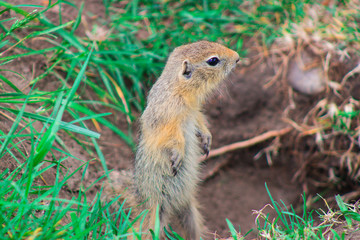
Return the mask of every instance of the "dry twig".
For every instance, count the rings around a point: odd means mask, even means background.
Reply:
[[[238,142],[218,148],[218,149],[211,150],[207,158],[206,157],[202,157],[200,161],[204,161],[209,158],[221,155],[228,152],[243,148],[249,147],[273,137],[276,137],[284,135],[290,132],[293,128],[291,127],[286,127],[286,128],[279,130],[272,130],[247,140]]]
[[[215,164],[215,166],[202,177],[204,178],[202,179],[207,180],[213,176],[223,167],[228,164],[229,160],[228,158],[225,158]]]
[[[344,86],[346,82],[348,79],[356,74],[360,73],[360,62],[358,65],[344,76],[341,82],[341,86]]]

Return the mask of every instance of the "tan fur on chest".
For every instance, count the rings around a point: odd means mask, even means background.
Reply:
[[[183,134],[182,126],[186,116],[179,116],[178,118],[174,118],[162,125],[151,129],[144,129],[143,134],[144,140],[146,143],[147,147],[156,151],[160,149],[177,147],[179,144],[179,142],[185,142]]]

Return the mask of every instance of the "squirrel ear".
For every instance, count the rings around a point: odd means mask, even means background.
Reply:
[[[192,72],[192,67],[188,60],[184,60],[182,64],[182,75],[187,79],[191,78]]]

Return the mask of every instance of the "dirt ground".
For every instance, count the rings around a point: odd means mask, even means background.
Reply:
[[[243,234],[255,227],[255,216],[252,210],[259,210],[269,203],[270,199],[265,188],[266,183],[274,199],[278,201],[283,200],[285,204],[299,204],[304,189],[302,184],[294,177],[299,168],[299,163],[290,144],[290,136],[282,136],[279,142],[275,142],[271,139],[249,148],[237,150],[215,158],[208,159],[204,164],[202,172],[204,177],[199,187],[199,201],[203,207],[201,211],[204,216],[210,239],[216,234],[223,237],[229,236],[228,228],[224,219],[228,218],[236,227],[240,225]],[[222,87],[220,91],[215,93],[209,100],[205,108],[213,138],[213,149],[235,142],[248,139],[270,130],[279,130],[289,125],[282,120],[284,111],[289,105],[288,86],[279,81],[267,88],[263,87],[276,73],[276,68],[265,60],[254,69],[247,67],[238,67]],[[101,136],[99,142],[107,160],[107,168],[116,170],[130,168],[134,154],[121,139],[108,129],[102,129]],[[29,82],[33,73],[41,74],[44,64],[43,59],[28,57],[14,61],[4,67],[24,75]],[[305,112],[311,109],[325,94],[320,94],[314,97],[307,97],[295,92],[295,100],[300,112]],[[100,163],[94,162],[90,167],[90,172],[87,176],[86,181],[91,182],[103,173]],[[87,161],[90,157],[70,139],[66,142],[74,155]],[[103,7],[101,1],[86,1],[85,11],[95,11],[100,14]],[[41,81],[38,86],[42,90],[57,89],[54,79],[50,77]],[[278,145],[280,151],[274,151],[271,155],[271,159],[266,158],[265,150]],[[10,125],[7,119],[0,118],[0,129],[8,129]],[[126,126],[125,120],[120,117],[115,117],[113,121],[120,126]],[[24,80],[14,76],[10,78],[17,85],[25,85]],[[213,174],[209,174],[217,164],[226,161],[221,168]],[[80,165],[69,159],[67,167],[75,168]],[[71,18],[74,11],[63,11],[64,17]],[[76,191],[77,182],[75,181],[69,188]],[[8,161],[8,165],[4,165],[0,168],[12,168],[12,163]],[[51,171],[45,178],[51,182]],[[254,236],[255,229],[250,236]],[[33,0],[32,3],[40,2]]]
[[[205,175],[218,162],[229,160],[228,164],[212,177],[204,182],[200,187],[200,201],[203,205],[203,212],[210,232],[225,236],[229,235],[225,219],[228,218],[236,227],[240,225],[243,234],[255,227],[255,216],[252,211],[259,210],[269,203],[270,199],[265,188],[265,182],[269,188],[274,199],[282,200],[287,204],[298,202],[303,189],[292,178],[295,171],[294,164],[288,154],[281,154],[277,157],[273,157],[274,165],[270,167],[264,155],[257,160],[253,159],[255,155],[270,144],[271,140],[256,146],[232,152],[207,161],[204,168]],[[220,93],[216,93],[209,102],[206,107],[210,128],[213,135],[213,148],[248,139],[267,131],[280,129],[286,126],[280,119],[284,100],[275,87],[266,90],[262,87],[267,78],[274,74],[267,66],[259,71],[236,71],[224,85]]]

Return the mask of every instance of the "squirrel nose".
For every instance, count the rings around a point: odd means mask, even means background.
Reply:
[[[240,58],[237,58],[236,62],[237,64],[240,60]]]

